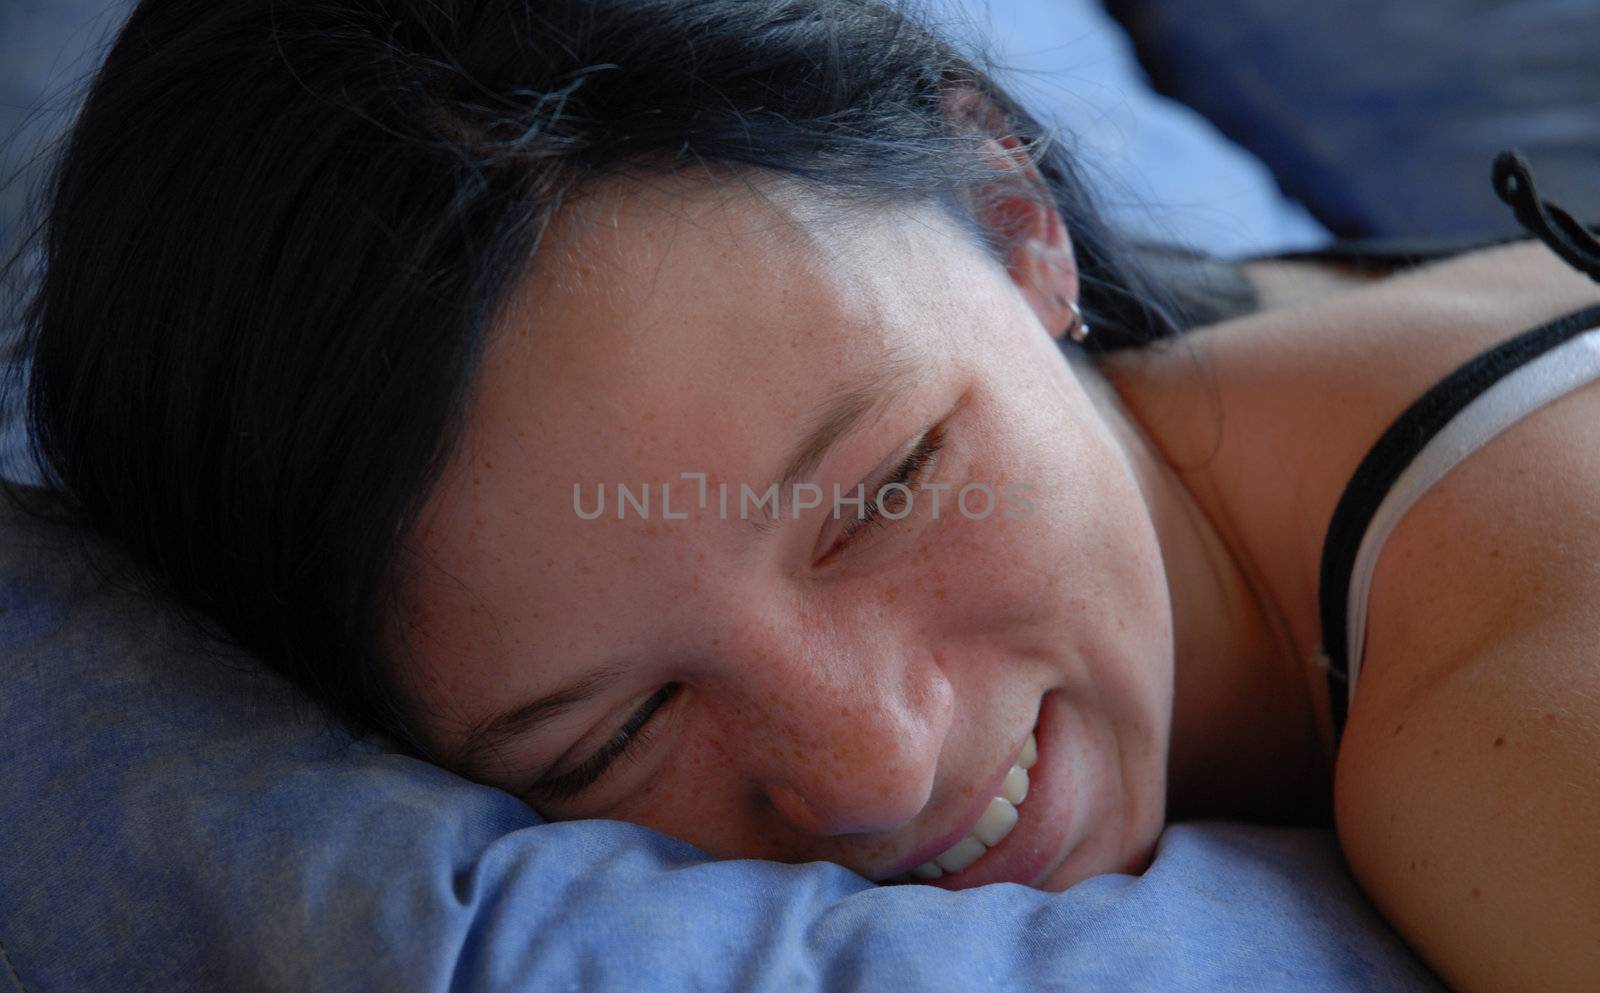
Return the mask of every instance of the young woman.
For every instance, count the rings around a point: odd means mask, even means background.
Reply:
[[[29,313],[30,421],[43,463],[82,521],[122,543],[165,588],[360,730],[386,733],[440,764],[519,794],[549,817],[635,820],[723,856],[840,863],[873,878],[959,888],[1006,880],[1059,890],[1095,873],[1142,871],[1166,819],[1193,814],[1334,822],[1354,872],[1377,905],[1445,978],[1460,989],[1571,988],[1600,971],[1599,674],[1590,656],[1600,465],[1582,442],[1596,411],[1597,260],[1583,230],[1540,202],[1519,159],[1500,163],[1499,190],[1541,236],[1376,280],[1284,263],[1249,270],[1267,307],[1230,315],[1195,274],[1121,245],[1084,196],[1068,152],[967,60],[874,0],[563,0],[535,3],[146,0],[113,47],[58,166],[42,242],[47,267]]]

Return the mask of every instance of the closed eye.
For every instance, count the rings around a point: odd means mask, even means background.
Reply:
[[[570,771],[535,783],[523,795],[524,800],[536,806],[572,798],[592,787],[606,776],[624,756],[636,756],[644,749],[653,735],[652,717],[677,694],[682,684],[672,683],[659,689],[617,729],[603,746]]]
[[[897,514],[909,498],[907,493],[911,485],[924,477],[935,462],[945,440],[942,427],[935,427],[927,432],[902,462],[868,490],[869,494],[858,515],[842,526],[840,539],[834,550],[841,547],[863,529],[869,526],[881,528],[886,520],[899,520]]]

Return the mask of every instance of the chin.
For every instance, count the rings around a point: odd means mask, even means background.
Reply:
[[[1116,803],[1100,808],[1089,822],[1095,826],[1081,836],[1068,855],[1035,886],[1039,889],[1056,893],[1094,876],[1106,874],[1143,875],[1152,865],[1165,824],[1166,811],[1164,781],[1162,776],[1159,782],[1148,782],[1149,789],[1139,789],[1131,794],[1123,794],[1120,809]]]
[[[1076,852],[1048,875],[1036,888],[1057,893],[1094,876],[1113,873],[1138,876],[1147,871],[1153,862],[1160,834],[1158,830],[1153,833],[1143,832],[1138,842],[1131,846],[1119,846],[1119,850],[1103,852],[1087,847]]]

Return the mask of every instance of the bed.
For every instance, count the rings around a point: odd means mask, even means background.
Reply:
[[[1004,884],[954,893],[923,886],[878,887],[839,866],[713,861],[686,845],[631,825],[601,821],[546,823],[515,798],[414,760],[381,739],[352,740],[275,676],[192,628],[172,605],[137,593],[118,555],[77,530],[24,513],[0,503],[0,746],[5,789],[0,790],[0,986],[20,993],[102,990],[630,991],[635,990],[1442,990],[1443,986],[1376,913],[1353,883],[1331,831],[1216,822],[1171,824],[1144,876],[1101,875],[1057,895]],[[1077,144],[1118,223],[1140,235],[1235,258],[1312,248],[1330,240],[1329,228],[1263,162],[1195,111],[1153,91],[1123,27],[1090,0],[950,0],[934,13],[991,40],[1016,85]],[[119,0],[66,0],[0,12],[0,104],[12,167],[62,123],[61,85],[85,70],[124,6]],[[31,478],[13,408],[0,421],[0,467],[24,486]],[[16,235],[16,187],[4,198],[6,238]],[[1157,33],[1147,20],[1141,47]]]

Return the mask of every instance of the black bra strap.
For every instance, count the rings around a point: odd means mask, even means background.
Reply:
[[[1572,266],[1600,283],[1600,242],[1567,211],[1539,197],[1528,164],[1514,149],[1501,152],[1494,161],[1492,181],[1496,194],[1513,209],[1518,222]]]
[[[1381,504],[1407,467],[1460,412],[1503,377],[1577,336],[1600,327],[1600,305],[1565,315],[1522,333],[1476,355],[1434,385],[1395,419],[1363,458],[1336,505],[1323,546],[1319,577],[1319,612],[1323,639],[1317,648],[1325,660],[1336,746],[1347,719],[1350,652],[1357,647],[1348,643],[1347,621],[1352,575],[1360,545]]]
[[[1437,383],[1391,424],[1363,459],[1336,505],[1324,542],[1319,579],[1319,609],[1322,638],[1317,650],[1326,667],[1336,749],[1347,720],[1349,651],[1346,624],[1350,584],[1359,546],[1380,504],[1406,467],[1460,411],[1505,375],[1578,334],[1600,326],[1600,307],[1590,307],[1524,332],[1481,353]],[[1516,151],[1504,151],[1494,161],[1493,184],[1497,195],[1513,208],[1517,221],[1569,264],[1600,283],[1600,242],[1565,210],[1539,197],[1528,165]]]

